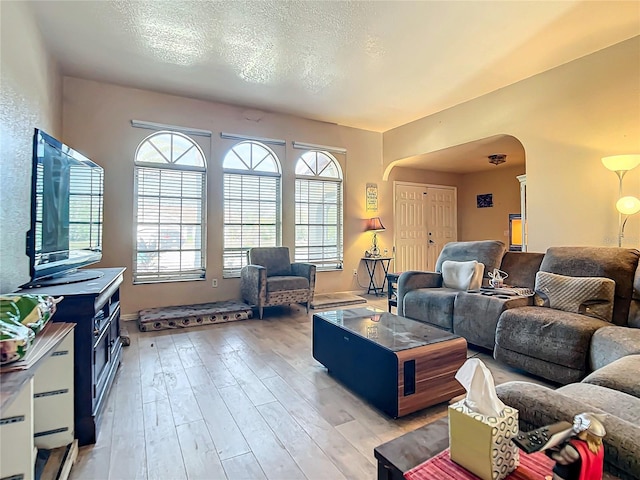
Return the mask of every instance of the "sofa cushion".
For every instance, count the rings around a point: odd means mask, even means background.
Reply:
[[[452,332],[452,327],[453,307],[456,296],[459,292],[456,290],[445,288],[425,288],[410,291],[405,294],[403,298],[403,316],[422,321],[447,330]]]
[[[547,307],[590,316],[606,321],[611,321],[613,310],[613,303],[615,282],[609,278],[599,277],[573,277],[555,274],[541,271],[536,274],[535,294],[534,301],[535,305]]]
[[[488,240],[486,241],[452,242],[445,245],[436,262],[435,271],[441,273],[443,262],[447,260],[462,261],[466,261],[475,260],[485,265],[485,272],[491,271],[495,268],[500,268],[502,257],[506,249],[505,244],[499,241]]]
[[[615,281],[615,301],[612,322],[618,325],[626,325],[628,321],[630,304],[633,290],[633,281],[640,254],[639,250],[615,247],[550,247],[546,252],[540,268],[541,271],[576,277],[603,277],[610,278]]]
[[[493,350],[495,343],[495,332],[498,319],[503,311],[510,308],[521,307],[529,305],[530,297],[514,296],[484,295],[479,291],[477,292],[461,292],[455,297],[453,316],[453,332],[463,337],[470,343]]]
[[[640,425],[640,399],[629,394],[601,386],[587,383],[574,383],[559,388],[557,391],[569,397],[578,399],[587,404],[594,407],[616,416],[626,421],[636,425]]]
[[[535,306],[528,306],[507,310],[501,315],[496,329],[496,344],[513,351],[551,363],[585,371],[587,367],[587,357],[592,336],[595,331],[610,324],[606,322],[579,314]]]
[[[272,276],[267,278],[267,292],[283,291],[305,289],[309,289],[309,281],[306,277],[288,276]]]
[[[249,250],[249,262],[252,264],[260,265],[266,268],[268,277],[282,275],[284,276],[291,275],[291,267],[288,247],[261,247],[259,248],[253,248]]]
[[[640,372],[640,355],[628,355],[617,360],[593,372],[584,379],[582,383],[588,383],[620,391],[636,397],[640,399],[640,383],[637,378]]]
[[[640,329],[616,326],[607,326],[596,331],[592,337],[590,351],[590,363],[592,370],[597,370],[625,356],[633,354],[640,354]]]
[[[448,260],[443,262],[442,269],[443,287],[463,291],[471,289],[479,289],[482,284],[482,279],[484,271],[484,265],[474,260],[462,262]]]
[[[544,255],[543,253],[523,252],[506,252],[503,257],[500,269],[506,272],[509,276],[505,283],[511,286],[521,287],[533,289],[535,285],[535,280],[536,274],[539,270]]]

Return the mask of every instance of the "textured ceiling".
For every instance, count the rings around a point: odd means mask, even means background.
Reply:
[[[65,74],[299,116],[372,130],[384,131],[482,95],[639,34],[640,30],[640,1],[505,1],[339,2],[263,1],[243,2],[127,1],[59,1],[33,2],[34,10],[45,40]]]

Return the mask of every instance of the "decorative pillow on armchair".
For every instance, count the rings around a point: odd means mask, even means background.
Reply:
[[[479,289],[481,286],[485,265],[474,260],[462,262],[447,260],[442,263],[442,270],[443,286],[445,287],[464,291],[472,289]]]
[[[536,275],[534,304],[539,306],[543,306],[565,311],[582,314],[610,322],[612,321],[615,283],[612,279],[601,277],[572,277],[539,271]]]

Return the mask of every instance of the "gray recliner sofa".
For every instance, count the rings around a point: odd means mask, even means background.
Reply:
[[[435,272],[423,272],[415,271],[405,272],[399,277],[397,294],[398,298],[398,314],[403,316],[421,321],[453,332],[466,338],[468,342],[489,349],[493,349],[496,325],[499,317],[506,310],[531,304],[531,298],[523,296],[491,295],[478,291],[466,292],[443,287],[441,268],[445,260],[463,261],[476,260],[485,265],[484,283],[488,273],[497,267],[508,273],[507,284],[516,286],[533,289],[536,275],[544,254],[533,253],[508,252],[501,241],[473,241],[471,242],[451,242],[444,247],[436,263]]]
[[[397,293],[398,301],[398,315],[422,321],[453,332],[453,312],[455,299],[460,291],[443,286],[442,265],[447,259],[460,262],[475,260],[485,265],[484,276],[495,268],[499,268],[505,249],[504,243],[497,241],[478,241],[476,242],[453,242],[446,244],[436,262],[435,272],[427,272],[413,271],[405,272],[399,277]]]
[[[576,414],[587,412],[599,413],[603,415],[606,434],[604,438],[605,454],[605,469],[622,479],[640,479],[640,384],[637,378],[640,368],[640,355],[625,355],[626,351],[610,350],[603,344],[607,351],[597,353],[603,357],[611,358],[620,357],[593,372],[579,383],[573,383],[554,390],[537,384],[519,381],[501,384],[496,387],[498,396],[506,404],[519,410],[520,430],[527,431],[561,421],[571,421]],[[618,329],[623,327],[604,327]]]
[[[573,277],[605,277],[615,281],[612,323],[588,315],[539,306],[526,306],[506,311],[501,314],[496,327],[494,357],[500,361],[558,383],[565,384],[579,381],[589,372],[599,366],[597,356],[591,351],[592,339],[596,332],[613,324],[623,327],[630,328],[640,322],[636,317],[637,307],[634,296],[639,296],[640,289],[634,288],[634,280],[640,284],[638,261],[640,254],[637,250],[613,247],[551,247],[547,250],[539,271]],[[624,335],[625,330],[614,329],[613,336]],[[640,341],[635,347],[640,354]]]

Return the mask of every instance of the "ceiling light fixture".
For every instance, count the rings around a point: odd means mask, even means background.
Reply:
[[[506,162],[506,154],[493,154],[488,156],[489,162],[490,163],[496,165],[498,165]]]

